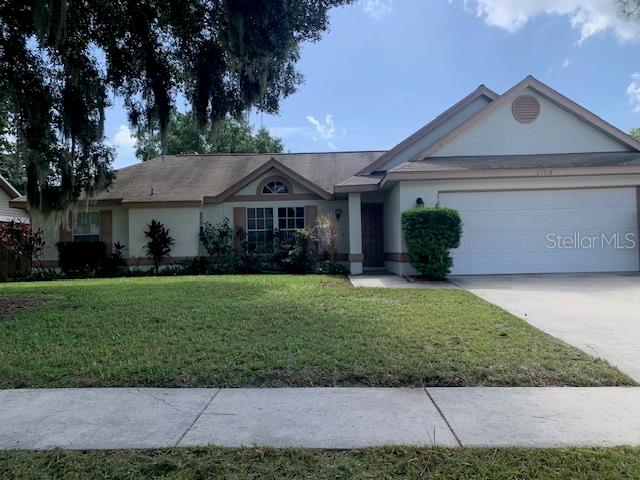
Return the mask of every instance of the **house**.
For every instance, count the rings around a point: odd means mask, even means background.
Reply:
[[[24,206],[24,202],[20,202],[20,207],[10,205],[10,202],[21,197],[20,193],[2,176],[0,174],[0,223],[7,223],[12,221],[16,221],[22,223],[29,223],[29,216],[26,210],[21,206]]]
[[[455,274],[638,271],[640,266],[637,240],[640,190],[640,143],[530,75],[501,95],[482,85],[389,151],[255,155],[189,155],[158,158],[120,170],[110,190],[78,204],[69,228],[58,218],[46,221],[48,261],[56,262],[54,243],[61,238],[91,238],[126,244],[131,265],[149,264],[143,251],[145,225],[156,217],[169,228],[176,241],[172,254],[175,261],[201,254],[197,231],[204,222],[219,223],[226,217],[246,231],[250,245],[258,245],[272,227],[291,231],[313,223],[318,214],[334,215],[341,233],[338,243],[339,258],[357,275],[367,269],[382,268],[398,274],[412,273],[401,229],[401,212],[420,204],[456,208],[464,222],[461,246],[453,252]],[[11,201],[15,207],[25,207],[25,197]]]

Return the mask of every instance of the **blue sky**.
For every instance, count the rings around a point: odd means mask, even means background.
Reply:
[[[306,78],[298,92],[282,102],[280,115],[275,116],[253,113],[249,116],[256,127],[263,126],[282,138],[288,151],[374,150],[391,148],[482,83],[501,93],[530,73],[625,131],[640,123],[640,23],[625,21],[616,10],[615,0],[361,0],[355,4],[332,11],[330,29],[319,43],[304,45],[299,68]],[[121,103],[117,100],[107,113],[106,135],[117,148],[116,169],[136,162],[133,143]]]

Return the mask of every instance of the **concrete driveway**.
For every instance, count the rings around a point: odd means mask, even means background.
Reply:
[[[499,306],[544,331],[592,355],[605,359],[640,383],[640,274],[630,273],[626,274],[576,274],[472,276],[453,276],[450,281]]]

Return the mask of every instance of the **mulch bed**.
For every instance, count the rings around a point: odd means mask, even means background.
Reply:
[[[45,303],[46,299],[40,296],[14,296],[10,297],[0,297],[0,319],[14,314],[23,312],[27,310],[35,309]]]

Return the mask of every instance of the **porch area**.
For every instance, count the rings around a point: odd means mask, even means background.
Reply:
[[[360,192],[348,193],[348,213],[349,227],[348,242],[349,246],[348,257],[348,266],[352,275],[393,273],[400,273],[395,269],[390,267],[389,262],[399,259],[401,248],[400,213],[397,202],[393,202],[393,192],[376,191],[374,192]]]

